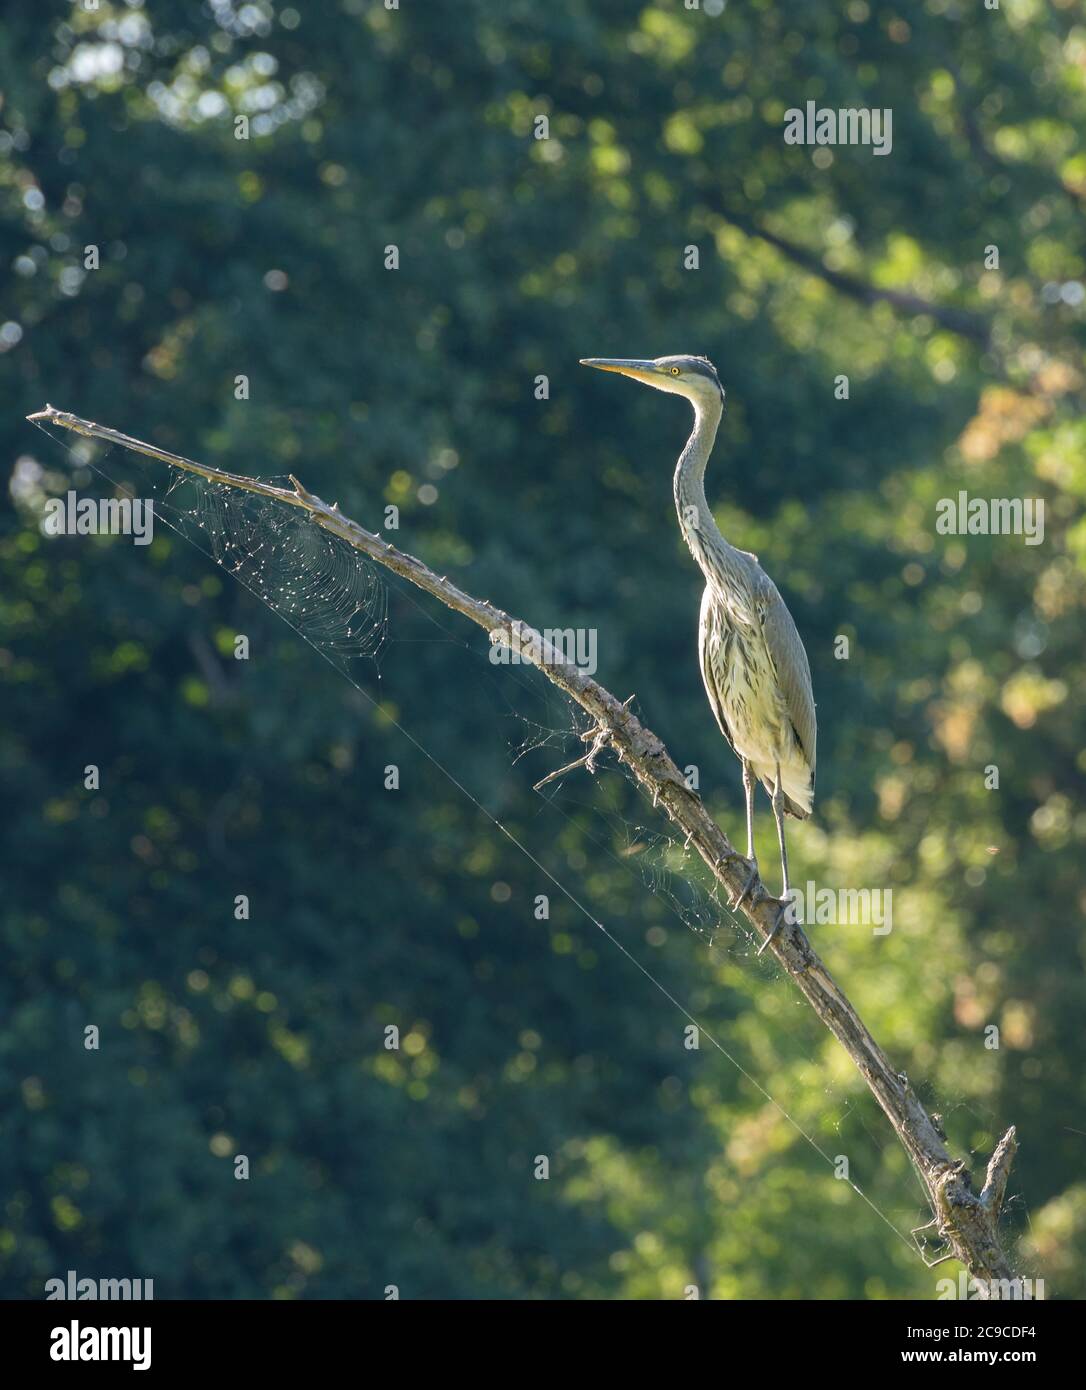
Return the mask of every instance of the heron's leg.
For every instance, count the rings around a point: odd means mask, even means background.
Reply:
[[[777,829],[781,857],[783,884],[780,907],[775,923],[759,948],[758,954],[761,954],[776,935],[785,919],[789,894],[788,869],[784,821],[784,797],[779,762],[776,768],[776,775],[772,803]]]
[[[753,829],[755,780],[753,768],[749,760],[743,758],[742,762],[743,772],[743,781],[746,803],[747,835],[747,858],[756,863]]]
[[[784,823],[784,797],[779,762],[776,768],[776,775],[775,788],[772,799],[772,804],[776,822],[781,858],[783,882],[782,899],[786,899],[789,892],[787,852]]]
[[[755,853],[753,824],[754,812],[754,796],[756,781],[752,765],[748,759],[742,758],[743,780],[746,805],[747,831],[747,857],[751,864],[751,873],[744,887],[735,901],[731,906],[732,910],[737,910],[750,892],[758,876],[758,867]]]

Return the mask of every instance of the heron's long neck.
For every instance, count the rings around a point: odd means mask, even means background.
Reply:
[[[685,539],[697,563],[711,583],[719,578],[720,558],[726,564],[736,552],[720,533],[707,503],[704,490],[704,473],[716,436],[722,413],[722,402],[718,400],[707,404],[696,403],[694,428],[679,459],[674,478],[674,494],[680,525]]]

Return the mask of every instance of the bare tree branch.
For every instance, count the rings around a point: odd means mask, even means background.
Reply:
[[[834,270],[826,266],[817,254],[757,224],[745,217],[717,205],[715,210],[727,222],[745,234],[759,239],[779,251],[796,265],[821,279],[835,290],[865,305],[885,302],[906,315],[927,315],[948,330],[986,347],[989,341],[991,328],[987,320],[967,310],[935,303],[915,294],[874,285],[851,274]]]
[[[409,554],[402,552],[321,500],[292,477],[292,490],[209,467],[49,406],[27,419],[52,424],[138,452],[217,484],[246,490],[305,511],[318,525],[483,628],[494,642],[506,643],[592,717],[596,746],[607,744],[628,767],[641,791],[677,825],[733,902],[740,898],[749,878],[749,862],[735,850],[686,781],[659,738],[622,702],[543,640],[541,634],[490,603],[474,598]],[[997,1227],[1007,1179],[1016,1147],[1014,1128],[1009,1129],[993,1154],[982,1193],[975,1193],[966,1163],[952,1158],[904,1073],[897,1073],[811,945],[799,924],[787,921],[769,945],[795,985],[854,1062],[914,1164],[930,1197],[936,1227],[950,1250],[978,1281],[1010,1280],[1015,1277],[1000,1243]],[[743,900],[743,914],[763,940],[772,934],[780,907],[758,877]]]

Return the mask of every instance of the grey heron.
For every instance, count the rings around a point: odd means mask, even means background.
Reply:
[[[671,356],[651,359],[583,358],[581,364],[624,375],[660,390],[685,397],[694,409],[694,426],[674,473],[674,494],[681,532],[706,581],[700,612],[699,655],[704,685],[719,728],[741,762],[746,803],[747,855],[752,872],[733,907],[738,908],[757,878],[753,823],[755,785],[760,781],[771,798],[777,829],[783,876],[782,907],[761,951],[780,928],[789,892],[784,816],[806,819],[813,810],[816,754],[816,716],[808,659],[796,626],[777,588],[752,553],[736,548],[723,537],[707,504],[702,481],[724,408],[724,391],[714,365],[702,356]]]

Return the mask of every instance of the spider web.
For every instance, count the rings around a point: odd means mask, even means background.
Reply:
[[[298,509],[278,508],[284,514],[273,522],[269,513],[275,504],[261,497],[175,471],[179,476],[166,494],[187,538],[193,540],[195,531],[206,543],[207,553],[287,622],[321,653],[345,663],[361,658],[377,659],[388,637],[387,591],[373,564],[322,529]],[[194,502],[187,508],[178,493],[192,494]],[[268,480],[279,486],[290,486],[287,478]]]
[[[391,589],[440,635],[431,640],[460,650],[482,703],[498,715],[510,761],[542,776],[584,750],[585,717],[580,709],[532,671],[492,666],[486,650],[463,639],[402,583],[348,543],[323,529],[302,509],[202,477],[119,446],[80,437],[74,444],[36,422],[71,458],[76,486],[86,486],[95,472],[121,497],[154,499],[154,516],[194,545],[281,618],[370,700],[366,685],[382,678],[381,664],[392,642],[388,602]],[[757,954],[758,941],[744,919],[731,912],[699,855],[668,829],[663,815],[651,824],[629,770],[605,753],[598,759],[601,773],[620,766],[625,777],[590,776],[582,770],[539,790],[539,820],[547,821],[547,844],[559,843],[569,827],[630,879],[648,934],[679,923],[705,946],[707,963],[719,970],[741,955],[745,971],[764,981],[782,974],[773,956]],[[895,1141],[870,1097],[825,1081],[821,1130],[829,1129],[866,1172]],[[397,726],[691,1021],[698,1021],[623,944],[448,768],[442,766],[405,728]],[[888,1217],[854,1180],[848,1184],[904,1240],[931,1217],[921,1183],[909,1164],[917,1202],[911,1209],[901,1192],[893,1190],[882,1199],[895,1213]],[[966,1148],[952,1135],[952,1147],[980,1161],[999,1138],[994,1114],[980,1115],[971,1096],[939,1105],[922,1082],[916,1088],[947,1126],[954,1116],[989,1130],[980,1148]],[[711,1042],[830,1165],[835,1160],[801,1122],[764,1090],[753,1074],[698,1023]],[[793,1032],[783,1029],[772,1066],[789,1070],[809,1056]],[[583,881],[588,865],[569,855],[561,877]],[[1008,1194],[1006,1219],[1029,1219],[1022,1199]],[[811,1023],[804,1001],[796,994],[787,1002],[800,1013],[799,1037]],[[262,480],[292,490],[288,477]],[[940,1251],[927,1241],[928,1258]]]
[[[141,472],[139,492],[154,497],[156,514],[226,570],[332,663],[348,670],[357,660],[376,663],[388,639],[388,592],[376,566],[363,555],[316,524],[306,512],[236,488],[199,477],[171,465],[141,464],[137,456],[125,454]],[[116,483],[116,462],[120,449],[110,449],[110,472],[104,461],[93,463],[95,469]],[[271,485],[292,488],[286,476],[266,479]],[[168,472],[165,484],[155,477],[155,469]]]

